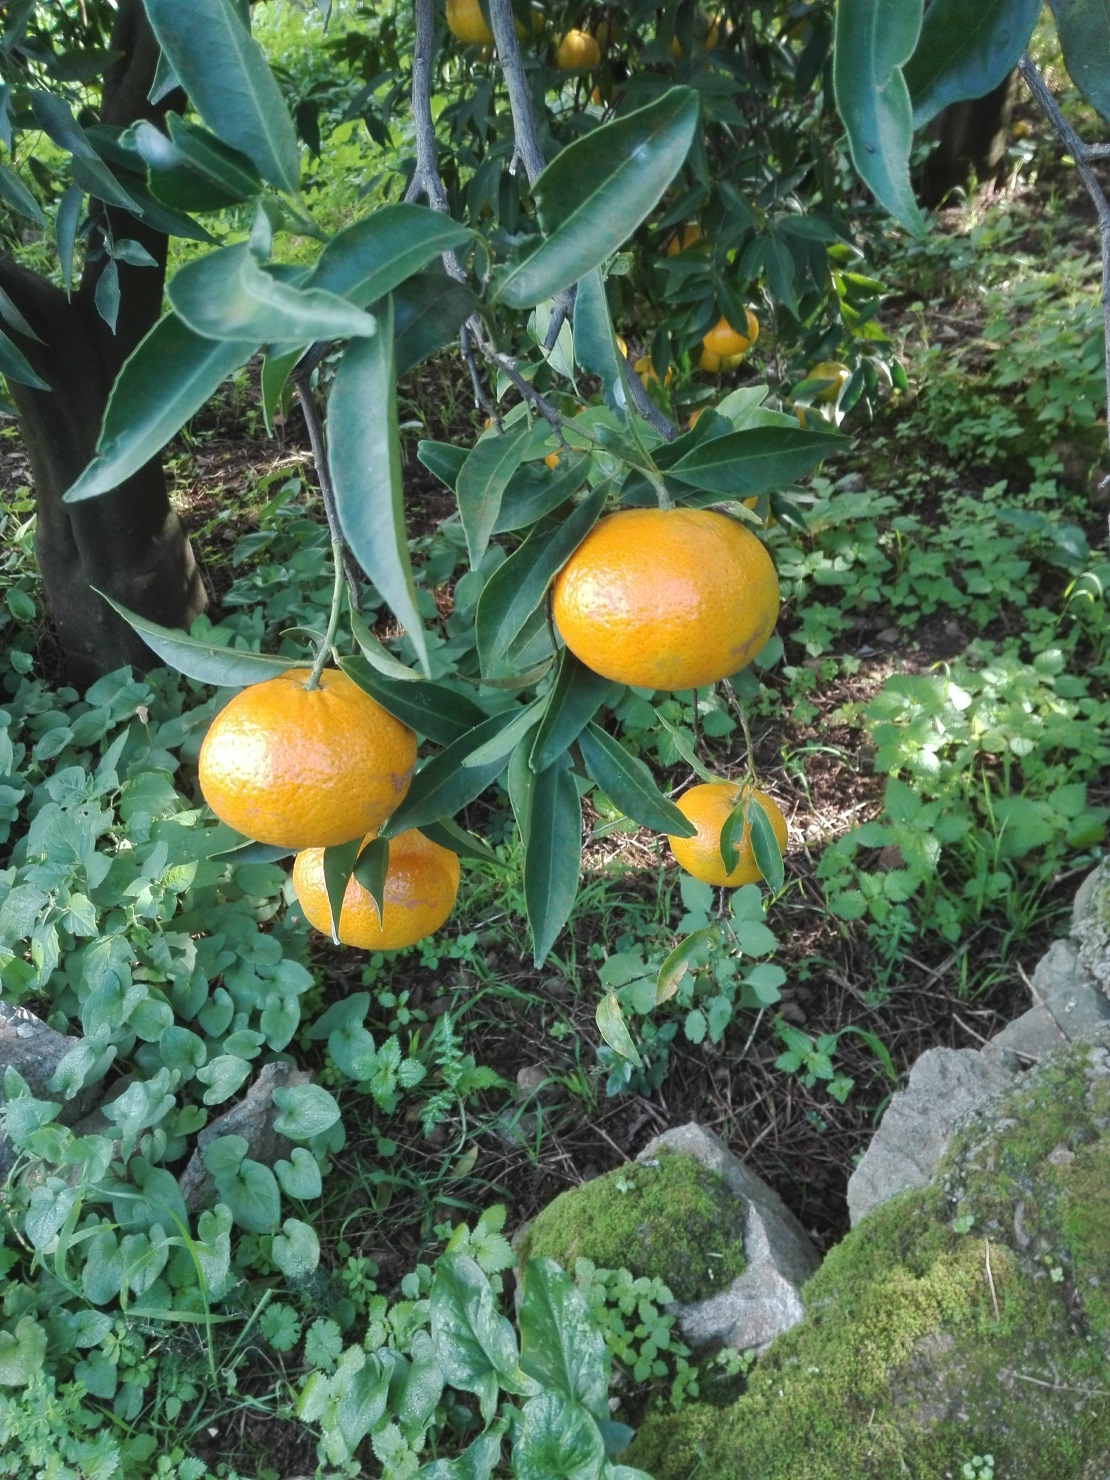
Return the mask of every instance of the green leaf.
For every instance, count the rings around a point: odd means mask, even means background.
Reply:
[[[720,927],[712,923],[685,937],[668,955],[661,966],[656,983],[655,1005],[659,1006],[675,995],[685,975],[702,959],[707,948],[720,938]]]
[[[475,625],[476,638],[483,671],[495,669],[523,628],[529,616],[543,601],[551,581],[596,522],[604,506],[610,485],[605,481],[587,494],[559,525],[538,525],[510,557],[492,573],[483,590],[477,606]]]
[[[631,755],[614,739],[592,721],[580,734],[578,742],[589,775],[623,813],[645,827],[679,837],[693,837],[697,829],[657,788],[650,771],[643,761]]]
[[[421,675],[393,656],[372,632],[348,598],[348,617],[352,635],[366,660],[375,671],[387,678],[408,683],[421,683]]]
[[[316,1158],[305,1147],[294,1147],[289,1160],[280,1159],[275,1163],[274,1170],[283,1191],[289,1196],[303,1201],[319,1197],[322,1192],[322,1179]]]
[[[582,1294],[561,1267],[551,1259],[532,1258],[525,1264],[522,1297],[518,1317],[521,1336],[521,1368],[546,1389],[557,1391],[582,1406],[600,1422],[608,1419],[610,1360],[604,1338]]]
[[[144,0],[147,16],[167,60],[203,121],[226,143],[247,156],[268,182],[294,195],[299,183],[299,153],[295,130],[272,71],[232,0],[192,0],[185,6],[178,0]]]
[[[577,892],[581,862],[582,828],[581,805],[573,775],[565,762],[558,761],[534,775],[529,806],[529,826],[524,865],[524,888],[528,919],[532,931],[535,966],[541,966],[569,917]]]
[[[249,1233],[266,1234],[276,1230],[280,1216],[280,1192],[274,1174],[268,1166],[248,1158],[242,1161],[237,1171],[232,1175],[214,1177],[218,1196],[230,1211],[236,1224]]]
[[[0,1386],[27,1386],[32,1377],[42,1373],[47,1349],[47,1333],[31,1315],[23,1315],[15,1326],[14,1333],[0,1328]]]
[[[47,391],[51,389],[48,383],[39,377],[16,344],[0,331],[0,373],[10,379],[39,390]]]
[[[495,276],[494,295],[513,308],[527,308],[547,300],[580,280],[610,257],[647,217],[682,166],[695,136],[699,113],[697,94],[689,88],[673,87],[655,101],[589,133],[561,151],[535,182],[533,193],[537,203],[539,222],[546,239],[520,260],[508,264]]]
[[[333,944],[339,944],[338,930],[346,888],[352,873],[362,839],[357,837],[346,843],[324,848],[322,867],[329,909],[331,933]]]
[[[374,902],[380,922],[384,903],[384,892],[389,860],[389,843],[387,839],[376,837],[369,842],[357,858],[353,872],[356,882],[369,893]]]
[[[628,401],[622,366],[622,359],[616,343],[601,272],[597,268],[583,277],[578,285],[574,309],[574,357],[580,368],[600,379],[604,403],[621,421],[627,421]]]
[[[289,1280],[298,1281],[306,1279],[318,1267],[320,1255],[319,1240],[315,1231],[309,1224],[294,1218],[287,1218],[282,1226],[283,1232],[273,1237],[271,1246],[274,1263]]]
[[[468,455],[467,449],[448,443],[425,439],[417,443],[417,460],[454,493],[459,472]]]
[[[463,250],[473,237],[468,228],[428,208],[404,202],[377,207],[372,214],[340,231],[324,247],[308,279],[307,286],[323,288],[364,308],[385,296],[444,252]]]
[[[480,839],[458,825],[450,819],[441,819],[437,822],[424,824],[421,830],[429,839],[462,856],[471,857],[496,864],[501,862],[496,853]]]
[[[913,127],[919,130],[951,103],[983,96],[1000,84],[1018,61],[1027,44],[1041,9],[1041,0],[934,0],[926,9],[916,48],[903,70],[913,107]],[[1104,13],[1099,25],[1105,30],[1108,16]]]
[[[464,737],[489,718],[486,713],[469,699],[441,684],[419,680],[415,682],[387,677],[360,656],[340,658],[339,666],[361,688],[397,719],[436,744],[445,746]]]
[[[540,720],[546,700],[538,699],[527,705],[516,707],[509,711],[513,717],[499,732],[465,758],[462,763],[464,767],[481,767],[508,756],[527,733]]]
[[[429,1297],[430,1327],[436,1358],[445,1380],[456,1389],[477,1394],[487,1423],[492,1417],[499,1385],[513,1380],[519,1365],[515,1333],[509,1321],[497,1313],[490,1281],[471,1257],[461,1254],[446,1254],[437,1260]]]
[[[837,0],[835,27],[833,77],[837,108],[844,123],[854,167],[882,205],[914,236],[923,236],[925,228],[909,179],[909,160],[913,130],[911,102],[902,69],[914,51],[922,21],[922,0]]]
[[[37,222],[40,226],[45,226],[45,219],[38,202],[17,174],[5,166],[0,166],[0,199],[4,200],[17,212]]]
[[[743,801],[733,807],[722,826],[719,841],[719,853],[726,872],[731,872],[737,862],[737,853],[742,845],[746,816],[747,804]]]
[[[139,120],[124,137],[132,143],[147,165],[150,187],[154,197],[169,207],[186,211],[215,211],[247,201],[259,192],[261,181],[246,158],[225,146],[204,130],[196,130],[203,138],[193,147],[193,135],[184,131],[191,127],[171,114],[168,124],[187,140],[184,148],[148,120]],[[214,161],[216,169],[208,168]]]
[[[299,343],[336,338],[368,338],[379,333],[375,319],[343,298],[320,289],[295,287],[260,268],[245,242],[208,253],[188,263],[177,272],[166,290],[171,304],[182,321],[195,332],[209,339],[273,343],[286,341]]]
[[[197,1071],[197,1078],[208,1087],[202,1097],[204,1105],[220,1105],[237,1092],[251,1072],[250,1062],[230,1054],[221,1054],[213,1058]]]
[[[476,311],[477,303],[470,289],[440,271],[429,271],[409,277],[393,292],[396,374],[401,376],[452,341],[461,325]]]
[[[620,1004],[614,992],[610,991],[598,1004],[595,1015],[596,1025],[603,1040],[621,1057],[631,1061],[637,1068],[642,1068],[642,1061],[625,1024]]]
[[[256,352],[258,341],[216,341],[194,334],[175,314],[168,314],[151,329],[125,362],[111,391],[94,459],[64,496],[68,504],[112,491],[154,457],[198,409],[210,398],[222,381]]]
[[[138,213],[136,201],[122,186],[108,167],[100,158],[84,130],[76,121],[68,104],[61,98],[41,90],[34,90],[29,93],[30,107],[36,121],[54,144],[71,155],[70,166],[75,184],[84,192],[131,213]]]
[[[576,453],[562,456],[554,469],[548,468],[543,459],[522,464],[512,476],[504,490],[498,515],[493,528],[494,535],[530,527],[557,508],[583,485],[591,463],[588,456]]]
[[[1054,0],[1052,8],[1068,74],[1090,104],[1106,119],[1110,120],[1110,61],[1107,48],[1108,28],[1110,21],[1107,0]]]
[[[221,647],[192,638],[179,631],[164,628],[135,614],[102,593],[97,594],[136,631],[159,657],[176,670],[199,681],[223,687],[241,687],[273,677],[297,665],[296,658],[276,658]]]
[[[481,766],[464,766],[468,757],[495,737],[519,715],[520,710],[515,708],[485,719],[423,766],[413,779],[406,797],[382,830],[384,835],[393,836],[408,828],[417,827],[452,816],[480,794],[504,769],[508,756],[500,755]]]
[[[587,668],[565,647],[560,657],[559,672],[531,748],[529,762],[533,771],[543,770],[572,745],[600,707],[613,694],[619,691],[618,686]]]
[[[466,537],[471,569],[476,567],[487,549],[500,509],[503,493],[512,475],[519,466],[532,438],[531,423],[523,416],[517,423],[500,433],[490,432],[482,436],[468,455],[458,474],[456,489],[460,517]]]
[[[783,887],[785,876],[781,850],[769,816],[760,800],[752,795],[747,804],[746,814],[750,832],[750,841],[757,866],[762,876],[772,891],[777,892]]]
[[[588,1411],[559,1392],[549,1391],[529,1400],[521,1412],[519,1428],[512,1452],[514,1473],[527,1480],[599,1480],[605,1458],[603,1441],[596,1421]]]
[[[282,1112],[274,1121],[274,1132],[294,1140],[309,1140],[334,1126],[340,1119],[339,1107],[333,1096],[321,1086],[312,1083],[276,1088],[272,1091],[273,1104]]]
[[[668,479],[688,484],[711,495],[710,499],[685,499],[687,503],[709,502],[721,497],[740,499],[759,495],[790,483],[809,472],[828,454],[845,447],[846,439],[834,433],[811,432],[798,427],[756,427],[713,437],[692,448],[666,470]]]
[[[426,673],[430,672],[423,625],[419,613],[406,534],[393,356],[393,316],[391,299],[386,298],[379,308],[379,333],[370,339],[350,341],[341,357],[327,405],[328,458],[341,527],[350,549],[405,630]]]

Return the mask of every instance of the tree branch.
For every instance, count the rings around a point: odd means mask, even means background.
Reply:
[[[522,162],[530,185],[534,183],[545,167],[545,160],[539,141],[528,83],[517,38],[511,0],[490,0],[490,15],[496,51],[508,89],[516,152]]]
[[[1092,153],[1068,123],[1046,83],[1028,54],[1023,54],[1018,64],[1023,79],[1075,163],[1077,172],[1095,207],[1098,218],[1101,242],[1102,278],[1101,300],[1104,324],[1104,341],[1106,361],[1107,414],[1107,433],[1110,440],[1110,204],[1100,182],[1091,167],[1091,159],[1102,155]]]
[[[434,51],[434,0],[414,0],[415,41],[413,63],[412,103],[417,157],[415,171],[403,198],[407,202],[416,201],[423,193],[431,208],[442,214],[449,214],[449,205],[439,172],[434,124],[431,112],[431,70]]]

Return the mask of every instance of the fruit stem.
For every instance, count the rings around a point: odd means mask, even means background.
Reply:
[[[334,570],[334,582],[328,628],[314,661],[309,677],[304,686],[309,691],[318,688],[321,674],[333,645],[338,626],[344,586],[344,548],[341,541],[333,540],[331,545]]]
[[[737,712],[745,740],[747,759],[747,774],[749,782],[754,786],[757,780],[754,764],[753,746],[749,726],[742,705],[737,701]]]

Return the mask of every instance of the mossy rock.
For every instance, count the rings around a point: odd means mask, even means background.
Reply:
[[[522,1257],[550,1257],[572,1273],[576,1258],[585,1257],[601,1268],[629,1269],[635,1277],[660,1278],[682,1304],[702,1299],[729,1285],[746,1268],[743,1250],[745,1206],[720,1176],[688,1155],[663,1151],[650,1163],[632,1162],[560,1195],[537,1216],[525,1240]]]
[[[984,1107],[957,1137],[931,1187],[900,1194],[864,1219],[830,1255],[802,1293],[808,1313],[800,1325],[776,1339],[750,1375],[747,1391],[726,1409],[699,1405],[649,1418],[623,1460],[663,1480],[933,1480],[957,1476],[972,1455],[991,1453],[999,1480],[1108,1480],[1110,1460],[1110,1040],[1110,1034],[1046,1061]]]

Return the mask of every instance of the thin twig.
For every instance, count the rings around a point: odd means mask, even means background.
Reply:
[[[667,442],[675,440],[678,434],[678,429],[656,406],[634,369],[630,355],[623,356],[628,369],[625,378],[633,405],[638,414]]]
[[[417,158],[414,174],[404,196],[405,202],[414,202],[423,194],[432,208],[443,215],[449,212],[448,202],[438,168],[434,123],[431,111],[431,71],[434,48],[435,18],[433,0],[414,0],[415,40],[413,58],[412,104]]]
[[[991,1297],[993,1313],[996,1320],[1000,1320],[1000,1313],[993,1278],[990,1257],[990,1244],[989,1239],[984,1239],[985,1249],[985,1270]]]
[[[1075,162],[1076,170],[1094,205],[1098,216],[1101,240],[1102,276],[1102,301],[1106,366],[1107,408],[1107,433],[1110,440],[1110,205],[1101,184],[1090,165],[1093,155],[1068,123],[1042,76],[1028,54],[1023,54],[1018,64],[1023,79]]]
[[[1055,1391],[1073,1392],[1088,1397],[1110,1397],[1110,1390],[1079,1388],[1055,1382],[1050,1382],[1022,1373],[1013,1373],[1015,1379],[1034,1384],[1047,1389]]]
[[[545,159],[539,141],[531,97],[516,32],[511,0],[490,0],[490,18],[497,55],[508,89],[515,144],[515,155],[523,164],[529,184],[533,185],[545,167]]]
[[[333,547],[338,552],[353,606],[357,610],[361,610],[361,590],[354,566],[343,535],[328,464],[323,426],[310,382],[311,368],[303,372],[299,366],[294,379],[308,435],[327,523]]]
[[[485,359],[504,373],[528,404],[551,425],[558,434],[562,437],[560,417],[547,401],[521,374],[514,359],[510,356],[499,351],[480,334],[475,332],[476,319],[468,322],[468,327]]]

